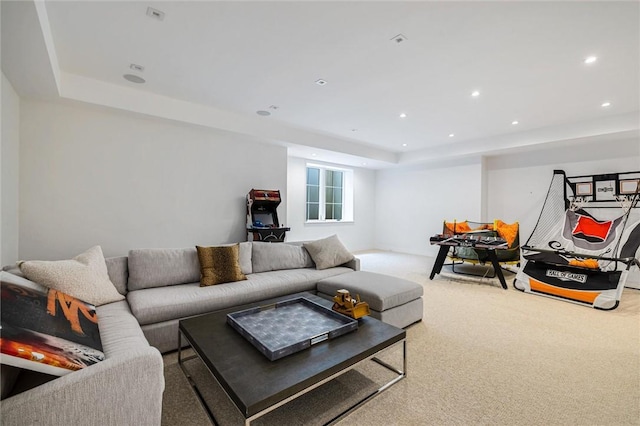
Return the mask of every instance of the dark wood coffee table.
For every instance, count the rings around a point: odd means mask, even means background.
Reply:
[[[333,303],[310,293],[299,293],[215,312],[179,321],[180,348],[184,341],[193,348],[195,355],[183,358],[183,352],[179,348],[178,359],[179,364],[213,423],[217,424],[211,409],[207,405],[183,363],[196,357],[200,359],[245,418],[245,425],[279,407],[337,377],[365,361],[372,360],[397,374],[393,379],[358,402],[333,419],[328,424],[334,423],[389,387],[406,377],[406,332],[370,317],[361,318],[356,331],[314,345],[309,348],[271,362],[226,322],[226,315],[249,307],[266,305],[296,297],[304,297],[330,308]],[[375,357],[380,352],[397,344],[403,345],[402,370],[397,369]]]

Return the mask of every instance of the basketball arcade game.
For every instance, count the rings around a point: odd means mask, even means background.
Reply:
[[[600,309],[611,310],[617,307],[630,270],[633,266],[640,267],[637,254],[640,243],[640,213],[638,203],[640,196],[640,172],[631,172],[567,177],[563,170],[555,170],[539,219],[529,239],[522,247],[522,266],[516,276],[514,287],[522,291],[587,305]]]

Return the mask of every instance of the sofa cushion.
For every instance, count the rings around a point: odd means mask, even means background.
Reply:
[[[239,260],[239,246],[237,244],[229,246],[206,247],[196,246],[200,267],[201,273],[200,286],[206,286],[224,283],[246,280],[246,276],[241,271]]]
[[[56,290],[48,288],[5,272],[0,272],[1,299],[0,303],[2,336],[0,347],[2,363],[55,376],[64,375],[104,360],[96,310],[94,306]]]
[[[246,275],[253,273],[252,258],[252,242],[239,242],[239,260],[241,272]]]
[[[350,292],[352,296],[359,294],[362,300],[368,303],[371,309],[381,312],[407,303],[422,296],[423,294],[423,288],[421,285],[411,281],[387,275],[363,271],[357,271],[324,279],[317,283],[317,288],[319,292],[329,295],[334,295],[338,289],[346,289]]]
[[[200,287],[198,282],[180,285],[131,291],[127,294],[127,299],[135,316],[141,325],[152,324],[179,318],[206,313],[221,309],[303,291],[315,291],[317,281],[335,275],[344,274],[354,270],[343,267],[324,270],[317,270],[313,268],[294,269],[256,273],[247,276],[247,280],[233,283],[228,283],[205,287]]]
[[[125,296],[127,292],[128,270],[128,258],[125,256],[121,256],[119,257],[115,257],[105,258],[105,262],[107,267],[108,274],[111,281],[114,285],[119,293]]]
[[[252,242],[252,257],[253,273],[291,269],[306,268],[313,267],[314,263],[306,249],[303,247],[295,245],[278,243]]]
[[[200,280],[200,265],[195,247],[191,248],[167,249],[138,249],[130,250],[128,262],[129,274],[128,286],[129,291],[195,282]],[[245,242],[239,245],[239,256],[242,273],[246,274],[251,273],[251,243]]]
[[[108,359],[118,355],[127,354],[133,351],[141,349],[148,348],[149,345],[138,322],[131,312],[130,308],[126,300],[115,303],[104,305],[97,308],[97,313],[100,320],[98,324],[105,357]]]
[[[317,269],[325,269],[341,265],[348,262],[354,258],[353,254],[349,252],[336,235],[331,236],[317,241],[305,242],[303,245],[307,250],[315,263]]]
[[[19,266],[26,278],[50,288],[57,290],[97,306],[124,299],[123,295],[118,292],[109,277],[105,260],[100,246],[94,246],[83,253],[70,260],[52,261],[33,261],[19,262]]]
[[[200,279],[200,268],[196,248],[178,248],[176,249],[134,249],[129,251],[128,261],[129,271],[128,290],[131,291],[143,289],[195,282]]]

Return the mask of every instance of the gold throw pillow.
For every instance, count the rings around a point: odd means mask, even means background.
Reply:
[[[200,286],[207,286],[230,282],[245,280],[247,279],[241,270],[239,260],[239,244],[228,246],[224,246],[206,247],[196,246],[197,251],[200,264],[201,276]]]

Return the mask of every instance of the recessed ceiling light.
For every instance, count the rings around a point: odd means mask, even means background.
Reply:
[[[403,147],[407,147],[409,145],[407,143],[403,143],[402,145]]]
[[[272,114],[268,111],[263,110],[260,110],[256,111],[257,114],[261,116],[269,116]]]
[[[365,162],[363,162],[362,165],[365,166],[368,164]]]
[[[316,84],[320,86],[323,86],[327,84],[327,81],[326,81],[322,79],[319,79],[315,81]]]
[[[407,114],[405,113],[400,113],[399,116],[401,118],[406,118],[407,116]]]
[[[311,156],[315,157],[317,154],[316,153],[312,153]]]
[[[391,39],[397,43],[401,43],[407,40],[406,36],[404,36],[403,34],[399,34],[395,36]]]
[[[518,125],[520,123],[516,120],[515,120],[510,124],[514,125]]]
[[[474,90],[471,94],[472,97],[478,97],[480,94],[480,92],[476,90],[475,92]]]
[[[122,76],[124,77],[123,78],[133,83],[135,83],[140,84],[145,83],[145,79],[142,78],[138,76],[131,74],[126,74]]]
[[[455,136],[456,135],[452,133],[447,136],[450,138],[451,138]]]
[[[602,107],[606,107],[604,108],[611,106],[611,103],[607,101],[607,102],[602,103],[601,106]]]
[[[591,64],[596,62],[597,61],[597,57],[595,56],[590,56],[586,58],[585,57],[584,63],[587,64]]]

